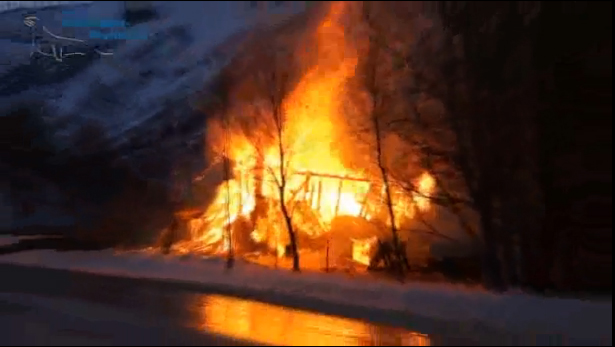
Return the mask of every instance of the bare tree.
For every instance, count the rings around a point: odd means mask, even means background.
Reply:
[[[444,116],[435,125],[430,123],[432,115],[419,109],[418,101],[403,120],[421,133],[443,138],[435,130],[444,129],[452,134],[453,145],[440,146],[429,139],[412,137],[426,166],[435,173],[440,193],[436,198],[456,209],[470,207],[480,216],[479,234],[482,241],[483,271],[485,283],[492,288],[499,289],[528,282],[535,288],[553,280],[554,268],[563,267],[556,259],[573,259],[574,246],[568,236],[556,237],[567,224],[562,221],[571,218],[558,213],[557,209],[571,208],[576,202],[563,203],[554,187],[557,177],[568,175],[563,181],[583,180],[582,163],[564,165],[555,158],[563,158],[570,163],[580,150],[573,145],[565,150],[559,145],[549,144],[557,138],[574,138],[587,144],[593,140],[554,127],[541,113],[555,113],[565,116],[559,123],[576,124],[582,118],[569,115],[568,109],[583,110],[592,116],[610,108],[599,93],[588,93],[582,89],[573,97],[562,97],[584,84],[571,81],[595,81],[583,66],[589,61],[599,62],[608,55],[604,46],[611,36],[598,31],[598,24],[586,22],[590,11],[605,24],[607,18],[598,14],[611,5],[585,5],[563,2],[547,3],[505,2],[484,6],[474,2],[437,2],[431,15],[435,25],[415,43],[411,54],[400,54],[409,72],[410,99],[420,97],[437,101],[442,107]],[[590,38],[565,44],[554,41],[560,30],[575,31],[582,27],[594,30]],[[450,188],[455,180],[463,183],[459,194]],[[398,53],[383,39],[379,43],[392,54]],[[576,73],[574,69],[556,70],[563,63],[579,67]],[[571,83],[565,89],[555,86],[554,81],[561,83]],[[577,27],[563,22],[585,23]],[[587,227],[578,230],[579,235],[587,233]],[[562,104],[586,105],[563,108]],[[557,30],[550,27],[558,22]]]
[[[231,269],[234,265],[234,236],[232,231],[231,214],[231,198],[230,185],[229,181],[231,177],[231,170],[229,156],[229,152],[231,143],[229,115],[225,113],[224,118],[224,135],[223,154],[224,152],[223,165],[226,189],[226,216],[227,220],[226,225],[226,237],[228,241],[228,245],[226,267],[227,269]]]
[[[248,79],[254,89],[252,93],[253,98],[247,101],[252,103],[250,115],[242,114],[233,119],[251,144],[257,157],[256,175],[263,180],[264,176],[260,171],[266,170],[277,190],[280,210],[288,233],[293,261],[293,271],[300,271],[300,265],[296,234],[293,227],[290,203],[291,193],[288,189],[288,180],[291,157],[291,140],[286,132],[288,117],[284,108],[284,100],[289,90],[291,82],[288,66],[281,66],[292,61],[292,57],[287,55],[285,50],[273,48],[264,52],[268,58],[270,66],[252,74]],[[267,149],[272,149],[276,156],[275,165],[268,164],[265,159],[271,152],[266,153]],[[262,213],[263,205],[267,202],[258,197],[261,193],[257,192],[257,205],[255,209],[255,213]]]
[[[366,21],[370,27],[370,43],[388,56],[399,56],[408,82],[406,100],[395,100],[408,106],[405,112],[401,113],[399,119],[392,120],[388,125],[393,125],[396,130],[419,154],[419,163],[436,178],[438,194],[427,198],[461,216],[460,211],[467,206],[479,212],[483,245],[482,249],[485,278],[492,288],[503,288],[499,254],[500,239],[496,235],[496,213],[494,209],[496,197],[497,173],[492,168],[497,151],[491,132],[503,119],[494,117],[483,119],[488,111],[475,106],[485,107],[486,102],[467,80],[467,67],[455,51],[459,46],[448,32],[429,31],[430,36],[418,36],[410,40],[414,49],[404,52],[394,47],[393,42],[388,42],[390,34],[377,26],[374,20],[366,17]],[[438,118],[421,108],[422,103],[432,99],[442,105],[442,116]],[[407,14],[406,18],[398,17],[399,22],[412,23],[417,13],[402,13],[403,7],[395,7],[396,15]],[[400,179],[408,184],[402,185],[410,194],[420,193],[409,180]],[[474,227],[461,218],[461,224],[468,233],[475,235]]]
[[[442,124],[453,134],[454,144],[444,153],[447,163],[463,181],[470,206],[480,217],[480,233],[482,245],[483,280],[488,287],[499,290],[518,284],[520,275],[522,231],[536,234],[541,223],[539,197],[541,193],[536,180],[535,130],[532,75],[521,72],[530,70],[530,64],[527,27],[523,25],[524,20],[516,2],[508,2],[480,9],[470,2],[466,5],[441,3],[437,15],[442,21],[417,43],[417,53],[409,59],[418,90],[441,103],[444,115]],[[483,27],[487,21],[495,24],[487,28]],[[426,157],[433,162],[433,153]],[[462,18],[473,18],[469,22]]]
[[[398,222],[395,215],[394,204],[389,171],[385,162],[383,144],[383,138],[387,130],[387,122],[385,118],[387,111],[387,90],[382,86],[381,79],[378,68],[380,64],[379,60],[381,50],[379,45],[370,43],[368,47],[367,59],[364,65],[364,75],[363,84],[371,102],[371,107],[369,107],[367,125],[360,130],[363,134],[368,136],[368,141],[374,152],[375,158],[375,163],[383,186],[386,209],[390,223],[391,234],[393,243],[393,253],[400,261],[405,258],[405,251],[402,247],[399,236]],[[373,30],[375,25],[373,20],[370,3],[366,1],[363,5],[362,17],[368,26],[368,30]],[[405,270],[403,262],[396,262],[395,265],[402,275]]]

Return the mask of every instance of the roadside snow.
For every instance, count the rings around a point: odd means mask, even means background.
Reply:
[[[165,256],[141,252],[119,253],[110,251],[96,252],[73,252],[35,251],[12,254],[0,257],[0,262],[88,272],[137,278],[146,278],[202,284],[210,288],[214,287],[249,292],[265,292],[295,298],[299,300],[308,298],[333,305],[343,305],[363,310],[377,309],[393,313],[400,313],[420,319],[485,326],[512,334],[546,334],[602,344],[612,343],[612,302],[593,302],[571,299],[545,298],[517,293],[498,295],[461,286],[416,283],[402,284],[379,282],[313,273],[297,274],[260,267],[238,261],[233,271],[225,271],[222,259],[211,259]]]
[[[0,247],[3,246],[9,245],[17,242],[21,239],[20,238],[15,236],[9,236],[4,235],[0,236]]]

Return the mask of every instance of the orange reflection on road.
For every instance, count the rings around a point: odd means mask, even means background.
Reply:
[[[228,337],[269,345],[304,346],[350,346],[383,345],[389,346],[400,345],[429,346],[431,342],[428,336],[404,330],[399,328],[379,327],[360,321],[287,308],[274,305],[231,297],[216,295],[208,295],[199,298],[199,320],[198,325],[199,329]]]

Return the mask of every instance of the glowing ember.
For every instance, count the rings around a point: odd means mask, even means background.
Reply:
[[[352,250],[352,256],[353,260],[359,263],[365,265],[369,267],[372,256],[372,252],[377,242],[377,238],[375,236],[370,238],[361,240],[357,240],[353,239]]]
[[[419,179],[417,185],[418,194],[415,194],[414,199],[416,205],[421,211],[425,211],[429,208],[430,204],[429,197],[433,192],[435,188],[435,181],[433,177],[427,173],[424,173]]]

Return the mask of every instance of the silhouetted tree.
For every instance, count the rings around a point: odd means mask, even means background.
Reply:
[[[300,266],[296,235],[293,225],[290,204],[290,194],[287,183],[290,174],[289,170],[291,159],[290,151],[291,141],[286,130],[288,118],[283,106],[284,99],[291,87],[290,70],[286,64],[293,60],[285,51],[275,47],[266,49],[261,52],[268,62],[269,66],[256,71],[247,71],[242,85],[237,87],[238,93],[237,107],[242,110],[236,114],[230,115],[230,127],[243,134],[255,153],[256,165],[254,173],[257,182],[255,196],[256,202],[254,219],[266,216],[268,202],[263,198],[261,182],[267,178],[271,179],[276,188],[278,195],[280,212],[288,233],[293,261],[293,271],[300,271]],[[273,149],[276,159],[275,167],[265,161],[267,149]]]
[[[384,39],[378,42],[393,54],[399,54],[408,75],[409,100],[432,100],[441,105],[443,117],[434,123],[433,113],[421,111],[417,102],[414,112],[408,112],[406,122],[437,139],[443,136],[433,131],[443,129],[452,135],[453,145],[441,147],[425,139],[416,143],[426,164],[442,163],[450,169],[436,175],[440,186],[451,186],[451,180],[462,180],[468,198],[461,197],[479,214],[485,282],[489,287],[499,289],[522,283],[537,289],[548,287],[570,288],[574,278],[591,278],[605,286],[609,277],[604,256],[611,250],[599,245],[610,244],[610,222],[604,222],[610,198],[596,196],[597,186],[611,186],[610,166],[597,169],[605,153],[597,149],[599,144],[610,143],[610,131],[585,131],[581,129],[610,129],[611,57],[610,3],[588,2],[499,2],[487,4],[475,2],[433,2],[420,9],[397,7],[398,23],[411,23],[427,18],[431,19],[405,53]],[[581,270],[583,262],[573,260],[589,250],[594,252],[591,269],[601,268],[601,273]],[[588,210],[600,211],[601,220],[589,217]],[[605,126],[591,127],[602,122]]]
[[[367,136],[370,148],[373,152],[369,157],[374,159],[384,192],[385,204],[390,225],[392,240],[392,254],[396,255],[396,259],[405,259],[405,249],[402,249],[399,234],[399,228],[395,213],[390,173],[386,163],[383,139],[390,132],[386,116],[388,111],[386,103],[391,100],[383,83],[387,83],[381,75],[381,48],[378,44],[370,43],[367,49],[367,58],[363,65],[363,85],[370,101],[365,124],[359,129],[362,133],[361,137]],[[362,18],[367,24],[369,30],[373,30],[375,25],[370,2],[364,2],[362,10]],[[405,269],[402,263],[397,262],[393,264],[402,274]]]
[[[44,103],[23,101],[9,107],[0,111],[0,125],[3,129],[2,134],[2,138],[3,148],[1,154],[2,160],[21,165],[35,166],[41,162],[49,158],[55,154],[56,146],[53,137],[52,127],[45,121],[46,111],[46,107]]]

